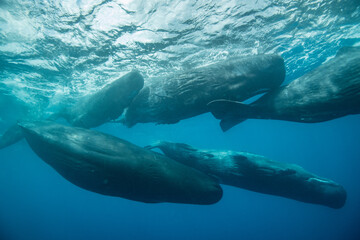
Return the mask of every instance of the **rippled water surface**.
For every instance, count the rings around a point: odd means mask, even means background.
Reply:
[[[287,66],[288,79],[292,79],[320,64],[335,53],[341,46],[357,44],[360,38],[360,12],[358,0],[320,1],[192,1],[102,1],[92,0],[37,1],[20,1],[2,0],[0,12],[0,44],[1,82],[0,89],[3,94],[13,95],[25,103],[43,107],[54,104],[65,96],[72,98],[92,91],[130,70],[136,68],[149,77],[187,68],[206,64],[235,55],[270,53],[282,54]]]
[[[297,0],[256,1],[244,0],[213,1],[103,0],[36,0],[30,1],[0,0],[0,131],[20,119],[37,118],[98,89],[133,69],[138,69],[146,79],[208,64],[234,56],[273,53],[281,55],[286,62],[287,83],[313,69],[334,56],[342,46],[360,46],[360,0]],[[359,239],[360,213],[359,173],[360,163],[360,139],[359,116],[352,116],[320,124],[307,125],[275,121],[249,120],[228,133],[219,131],[218,122],[209,115],[204,115],[172,125],[141,124],[129,130],[120,124],[107,124],[98,129],[126,139],[142,146],[159,139],[183,142],[204,148],[243,150],[265,155],[275,160],[297,163],[316,173],[335,180],[344,185],[348,193],[348,200],[344,209],[334,210],[270,196],[266,196],[224,186],[224,199],[214,206],[146,205],[125,200],[100,196],[79,189],[64,180],[35,156],[24,142],[1,151],[0,184],[0,239],[147,239],[327,239]]]

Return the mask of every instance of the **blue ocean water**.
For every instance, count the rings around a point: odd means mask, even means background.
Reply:
[[[102,1],[98,0],[30,1],[1,0],[0,8],[0,132],[20,119],[37,119],[82,96],[91,93],[135,67],[148,79],[152,77],[207,64],[233,56],[272,53],[280,54],[286,62],[287,83],[315,68],[334,56],[342,46],[360,46],[360,4],[358,0],[319,1],[239,1]],[[107,123],[95,129],[120,137],[140,146],[144,146],[158,140],[182,142],[204,149],[225,149],[251,152],[266,156],[276,161],[295,163],[314,173],[343,185],[347,192],[347,201],[342,209],[334,209],[225,186],[223,199],[214,205],[204,206],[163,203],[159,204],[146,204],[113,197],[104,196],[81,189],[68,182],[34,154],[24,140],[0,151],[0,240],[79,239],[328,239],[360,239],[360,146],[360,115],[355,115],[317,124],[304,124],[271,120],[247,120],[224,134],[211,114],[204,114],[172,125],[139,124],[130,129],[115,123]]]

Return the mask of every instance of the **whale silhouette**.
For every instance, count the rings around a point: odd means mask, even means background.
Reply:
[[[179,163],[158,153],[155,153],[113,136],[92,130],[82,128],[65,126],[51,122],[31,122],[20,124],[26,139],[30,146],[38,156],[56,170],[59,174],[72,183],[84,189],[105,195],[114,196],[147,203],[154,203],[165,202],[195,204],[214,204],[222,198],[222,190],[217,181],[203,173]]]
[[[345,204],[346,198],[346,191],[342,186],[328,179],[320,177],[307,171],[298,165],[273,161],[263,156],[245,152],[197,149],[187,144],[161,141],[146,147],[147,149],[158,148],[168,157],[188,166],[192,167],[218,179],[221,184],[233,186],[261,193],[279,196],[303,202],[324,205],[333,208],[340,208]]]

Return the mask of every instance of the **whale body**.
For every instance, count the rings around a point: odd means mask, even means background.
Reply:
[[[144,80],[140,73],[137,71],[132,71],[109,84],[93,94],[92,94],[81,99],[71,107],[63,109],[64,110],[54,114],[47,119],[55,120],[61,117],[65,118],[71,125],[86,128],[91,128],[99,126],[105,123],[118,118],[128,106],[143,86]],[[15,124],[5,131],[5,132],[0,138],[0,149],[7,147],[23,139],[22,130]]]
[[[248,118],[261,119],[271,119],[291,121],[305,123],[313,123],[326,121],[352,114],[360,114],[360,47],[345,47],[340,49],[335,58],[330,60],[312,71],[284,86],[268,92],[256,101],[250,104],[244,104],[240,102],[225,98],[213,101],[208,104],[210,110],[215,117],[221,120],[221,128],[225,131]]]
[[[298,165],[273,161],[263,156],[245,152],[209,150],[204,150],[198,149],[186,144],[162,141],[146,147],[147,149],[158,148],[168,157],[186,165],[194,168],[219,179],[220,183],[245,189],[261,193],[274,195],[292,199],[304,202],[324,205],[333,208],[340,208],[345,204],[346,198],[346,191],[342,186],[328,179],[317,176],[307,171]]]
[[[99,126],[105,123],[118,118],[123,112],[126,107],[128,107],[134,98],[139,92],[143,88],[144,80],[141,74],[137,71],[132,71],[109,84],[93,94],[92,94],[81,99],[70,108],[66,109],[62,116],[72,125],[87,128],[91,128]]]
[[[30,146],[37,155],[70,182],[84,189],[101,194],[119,197],[147,203],[155,203],[164,202],[198,204],[214,204],[222,198],[222,189],[215,180],[203,173],[179,163],[160,154],[144,149],[124,140],[99,132],[87,129],[66,126],[50,122],[20,123],[26,139]]]
[[[265,92],[278,87],[284,81],[285,73],[284,61],[279,55],[259,55],[255,56],[239,57],[182,72],[178,72],[164,77],[151,78],[146,82],[144,87],[134,99],[128,108],[122,120],[126,126],[131,127],[138,123],[143,123],[152,122],[162,124],[170,124],[179,122],[181,120],[199,115],[208,112],[207,104],[211,101],[218,99],[224,98],[238,101],[242,101],[260,93]]]

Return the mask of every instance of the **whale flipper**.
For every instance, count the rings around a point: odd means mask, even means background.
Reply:
[[[248,114],[252,112],[252,106],[240,102],[228,100],[224,100],[220,99],[222,100],[216,100],[209,103],[208,104],[208,108],[215,118],[220,119],[221,119],[220,125],[222,130],[225,132],[236,125],[246,120],[248,115]]]
[[[228,118],[230,119],[222,119],[220,123],[220,126],[223,132],[226,132],[227,131],[238,124],[246,120],[246,118],[237,119],[233,118]]]
[[[252,112],[252,106],[241,102],[222,99],[218,99],[220,100],[215,100],[208,103],[208,107],[210,111],[214,116],[215,118],[219,119],[223,119],[231,117],[235,117],[246,116],[251,110]]]

